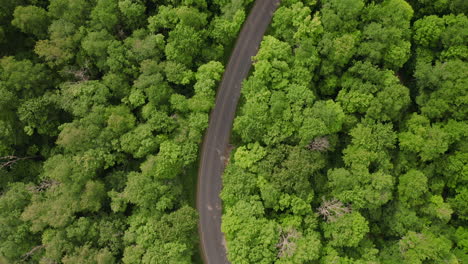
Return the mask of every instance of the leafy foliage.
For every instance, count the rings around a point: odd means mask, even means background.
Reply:
[[[227,240],[228,257],[232,263],[460,263],[466,262],[465,231],[467,216],[467,117],[466,108],[467,26],[462,1],[389,0],[379,1],[350,0],[298,1],[283,1],[274,15],[269,35],[265,36],[254,62],[254,70],[243,85],[241,105],[234,123],[234,150],[223,177],[224,186],[221,195],[225,211],[222,224]],[[262,250],[264,257],[258,258],[258,250]]]
[[[282,0],[256,56],[252,73],[243,83],[241,104],[233,126],[234,149],[223,177],[224,186],[221,195],[224,207],[222,230],[225,234],[228,257],[232,263],[325,263],[393,264],[398,263],[467,263],[468,237],[468,120],[468,63],[468,4],[461,0],[302,0]],[[246,17],[251,0],[0,0],[0,263],[194,263],[197,252],[197,214],[189,193],[198,151],[224,68],[223,63]]]
[[[245,18],[245,9],[249,1],[212,1],[50,0],[0,1],[0,149],[0,263],[192,263],[197,253],[197,217],[192,198],[185,191],[195,186],[184,186],[193,181],[193,169],[204,130],[208,125],[208,114],[213,105],[216,87],[224,71],[225,48],[233,42]]]

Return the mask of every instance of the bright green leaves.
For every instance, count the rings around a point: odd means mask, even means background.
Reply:
[[[158,264],[168,264],[175,263],[188,264],[192,263],[191,256],[187,246],[177,243],[167,243],[163,245],[155,247],[155,246],[149,248],[145,254],[142,259],[142,263],[147,264],[153,263]],[[136,263],[132,261],[127,262],[128,263]]]
[[[281,258],[276,263],[300,263],[318,258],[321,244],[317,234],[312,230],[315,226],[313,212],[310,204],[313,199],[313,191],[308,180],[324,166],[324,160],[318,152],[311,152],[301,147],[292,147],[285,145],[281,145],[277,148],[264,148],[257,142],[237,149],[224,175],[224,184],[221,196],[228,211],[223,217],[222,228],[227,238],[228,256],[231,261],[250,263],[272,263],[277,255]],[[283,218],[283,222],[288,231],[291,226],[295,228],[287,239],[288,234],[282,234],[276,221],[265,216],[265,209],[272,209],[279,217]],[[260,197],[256,195],[259,189]],[[308,219],[302,222],[301,218]]]
[[[207,25],[207,17],[205,13],[202,13],[196,9],[191,7],[183,6],[176,8],[169,6],[161,6],[157,15],[149,18],[149,23],[148,27],[150,30],[155,32],[160,31],[161,28],[170,29],[174,29],[178,25],[188,26],[192,27],[196,29],[200,29]]]
[[[141,166],[141,173],[133,172],[129,174],[127,185],[124,191],[124,197],[130,202],[136,204],[142,208],[162,211],[173,208],[179,196],[181,195],[182,187],[178,184],[176,176],[180,174],[185,166],[187,166],[196,160],[196,156],[197,146],[193,144],[187,144],[182,147],[174,142],[170,141],[165,141],[161,143],[159,153],[154,156],[149,156],[147,160]]]
[[[49,94],[45,95],[45,91],[49,88],[50,84],[53,80],[50,73],[43,64],[35,64],[28,60],[16,60],[12,57],[3,57],[0,61],[0,91],[1,95],[0,102],[0,123],[2,127],[0,130],[0,153],[3,155],[10,155],[15,154],[22,155],[28,151],[26,146],[20,153],[16,153],[10,148],[14,145],[19,147],[31,141],[30,137],[37,132],[46,138],[48,134],[55,136],[57,132],[58,121],[60,116],[53,100]],[[36,151],[27,155],[32,155],[36,154],[38,150],[36,145]]]
[[[31,99],[23,102],[20,106],[18,110],[18,117],[25,126],[24,129],[25,133],[29,136],[33,135],[36,130],[38,134],[45,135],[57,135],[58,131],[57,129],[59,125],[59,120],[58,116],[56,112],[57,108],[53,101],[48,95],[44,95],[44,96],[36,98]]]
[[[284,0],[273,18],[271,36],[266,36],[254,61],[254,71],[242,86],[243,101],[234,125],[235,140],[239,144],[226,170],[222,195],[226,211],[223,228],[234,235],[227,235],[229,260],[241,263],[308,263],[316,260],[321,263],[460,263],[464,261],[464,230],[460,229],[467,217],[466,140],[468,128],[466,122],[466,62],[467,22],[461,2],[388,0],[374,2],[357,0],[343,1],[327,0],[312,8],[314,1]],[[338,218],[320,225],[325,246],[318,254],[319,243],[311,237],[308,257],[300,254],[300,240],[314,234],[305,232],[306,220],[311,217],[313,208],[319,203],[318,198],[339,200],[349,210]],[[268,236],[254,243],[252,252],[242,248],[238,241],[253,241],[240,228],[244,226],[241,210],[249,210],[249,216],[269,227],[270,222],[280,226],[276,260],[267,254],[260,260],[251,258],[258,246],[268,244]],[[420,17],[424,14],[445,14],[450,10],[457,13],[439,17],[432,15]],[[184,100],[176,100],[180,109],[187,108]],[[458,244],[453,249],[451,240]],[[298,255],[289,253],[295,249]]]
[[[463,187],[460,183],[460,187],[457,188],[455,197],[451,198],[449,201],[450,205],[454,210],[455,212],[460,218],[465,220],[468,219],[468,187]]]
[[[99,251],[88,246],[83,247],[78,249],[76,253],[65,256],[62,260],[64,264],[81,263],[89,263],[110,264],[115,263],[115,259],[111,253],[107,249],[99,250]]]
[[[173,179],[182,168],[184,164],[186,166],[196,160],[197,153],[196,155],[197,148],[194,144],[190,144],[186,141],[186,145],[181,145],[171,141],[166,141],[161,144],[159,152],[154,161],[150,161],[150,164],[142,164],[142,170],[144,173],[147,168],[149,173],[151,166],[149,167],[147,166],[151,164],[152,166],[157,165],[152,171],[154,172],[156,177],[163,179]]]
[[[159,66],[153,61],[147,60],[142,63],[141,68],[141,74],[135,82],[133,86],[131,94],[129,99],[131,104],[135,107],[141,106],[147,101],[153,105],[157,105],[166,103],[169,99],[172,92],[171,87],[164,81],[163,76],[160,72]],[[146,100],[141,100],[136,101],[131,98],[133,93],[140,91],[144,96]]]
[[[443,19],[434,15],[430,15],[432,16],[427,16],[423,18],[416,21],[414,25],[414,38],[417,44],[423,47],[428,47],[433,48],[437,47],[441,36],[445,28],[444,21]]]
[[[466,46],[468,35],[466,31],[466,27],[468,24],[468,17],[464,14],[460,14],[456,16],[455,15],[451,15],[443,17],[447,25],[446,29],[442,35],[442,44],[450,50],[450,47],[462,46]],[[466,54],[462,55],[466,60]]]
[[[216,61],[211,61],[207,63],[200,66],[195,74],[196,82],[194,86],[194,90],[195,94],[191,98],[187,99],[181,97],[180,95],[174,94],[171,99],[171,103],[173,104],[173,107],[182,112],[190,110],[196,113],[208,113],[214,105],[213,100],[215,96],[215,88],[217,84],[221,79],[224,68],[222,64]],[[192,118],[198,119],[193,116]],[[199,119],[201,115],[198,115]]]
[[[123,231],[125,227],[124,223],[116,217],[102,216],[102,218],[92,217],[80,217],[64,229],[48,229],[44,231],[42,241],[44,249],[38,251],[33,254],[34,258],[50,261],[51,260],[64,263],[115,263],[115,256],[118,252],[118,248],[122,246],[121,242]]]
[[[378,5],[370,5],[367,9],[367,15],[366,19],[371,20],[380,20],[381,24],[388,26],[393,26],[398,27],[404,29],[409,29],[409,22],[412,17],[414,12],[410,4],[403,0],[385,0],[382,4]]]
[[[342,89],[337,96],[337,101],[341,102],[344,110],[348,113],[365,114],[365,116],[376,120],[387,121],[392,120],[394,121],[401,117],[402,113],[410,103],[409,93],[409,89],[400,84],[398,79],[391,70],[381,70],[367,62],[363,63],[359,62],[352,66],[342,78],[341,84]]]
[[[35,64],[28,60],[18,61],[11,57],[4,57],[0,62],[0,78],[2,81],[0,88],[3,97],[0,101],[0,108],[4,111],[0,114],[0,118],[4,123],[4,133],[7,138],[6,133],[9,127],[24,131],[29,136],[33,135],[35,130],[43,135],[48,134],[55,135],[58,124],[58,115],[56,111],[54,102],[49,95],[43,95],[48,86],[47,82],[51,79],[48,75],[49,73],[43,65]],[[21,132],[10,136],[14,137],[22,137]],[[21,143],[17,138],[16,142]]]
[[[52,67],[64,66],[64,65],[72,62],[75,57],[76,50],[79,44],[79,42],[82,36],[82,32],[78,30],[78,25],[65,19],[59,19],[53,21],[49,28],[50,39],[39,40],[36,44],[34,50],[36,54],[47,62]]]
[[[354,0],[345,2],[332,0],[330,1],[325,1],[321,10],[321,20],[323,25],[324,31],[323,35],[318,44],[318,48],[321,56],[320,75],[323,80],[318,83],[320,92],[327,95],[331,95],[336,93],[338,82],[338,78],[335,74],[341,74],[344,68],[355,55],[359,44],[361,40],[361,33],[357,28],[360,23],[359,19],[363,11],[364,3],[362,0]]]
[[[312,108],[309,108],[304,111],[304,120],[302,126],[299,131],[299,135],[301,139],[301,145],[305,145],[311,142],[316,137],[328,135],[336,133],[341,130],[343,121],[345,116],[341,107],[338,103],[333,102],[331,99],[327,101],[319,101],[314,104]]]
[[[236,118],[234,122],[233,128],[235,132],[239,134],[242,138],[244,142],[252,142],[256,141],[261,140],[263,136],[267,133],[266,128],[266,123],[271,121],[268,116],[268,112],[269,108],[268,103],[271,93],[263,89],[258,92],[256,97],[252,97],[241,109],[242,115]]]
[[[112,32],[115,28],[119,21],[118,2],[117,0],[98,0],[95,7],[92,10],[90,15],[91,19],[91,23],[93,27],[97,30],[105,29],[109,32]]]
[[[94,212],[97,212],[101,208],[103,199],[106,198],[105,190],[105,186],[102,182],[92,181],[88,181],[85,186],[84,190],[80,198],[80,205],[83,210]]]
[[[234,122],[234,131],[240,135],[245,142],[261,142],[267,145],[277,144],[289,139],[298,140],[297,134],[300,129],[299,138],[305,141],[309,140],[316,134],[326,134],[336,132],[336,126],[340,126],[340,120],[343,116],[339,114],[340,110],[338,105],[334,106],[332,102],[324,103],[319,103],[311,109],[315,96],[306,86],[297,83],[308,84],[307,80],[296,80],[293,74],[294,70],[302,70],[307,73],[309,62],[297,60],[297,64],[291,70],[291,48],[288,44],[268,35],[262,43],[261,49],[255,58],[255,70],[251,78],[244,82],[244,88],[242,92],[246,99],[246,103],[241,107],[241,113]],[[334,114],[338,113],[336,119],[328,120],[320,133],[308,132],[309,127],[314,126],[313,121],[322,122],[313,118],[326,108],[334,108]],[[304,50],[299,50],[295,56],[310,55]],[[329,128],[325,126],[335,126]]]
[[[130,223],[130,227],[125,234],[125,241],[131,245],[125,248],[123,259],[123,263],[143,263],[147,264],[154,263],[162,264],[179,263],[191,263],[191,256],[193,253],[193,244],[195,243],[197,228],[196,230],[197,216],[196,211],[192,208],[185,206],[173,212],[160,217],[145,216],[144,214],[137,214]]]
[[[120,134],[121,134],[132,129],[135,125],[136,120],[134,116],[127,107],[123,106],[119,106],[112,108],[108,109],[109,115],[108,119],[107,120],[107,127],[115,133]]]
[[[320,53],[324,58],[321,67],[321,74],[325,75],[334,73],[345,66],[351,59],[355,54],[357,50],[356,47],[359,42],[360,38],[360,33],[358,31],[351,33],[346,33],[342,35],[335,36],[329,33],[325,33],[319,44],[320,49]]]
[[[165,38],[162,34],[148,34],[147,30],[139,29],[141,30],[136,30],[130,38],[125,39],[125,45],[128,49],[127,53],[130,58],[134,61],[142,63],[146,60],[158,61],[162,58],[164,54]]]
[[[329,185],[332,190],[331,194],[343,201],[352,203],[354,208],[377,208],[388,202],[392,197],[392,193],[394,181],[392,176],[380,171],[372,173],[366,172],[350,171],[342,168],[330,170],[328,172]]]
[[[440,124],[431,125],[429,120],[426,117],[415,114],[407,121],[407,131],[403,132],[399,135],[400,146],[402,150],[414,152],[418,154],[422,161],[432,160],[438,157],[447,151],[451,142],[450,136]]]
[[[274,72],[278,69],[284,69],[282,73],[284,79],[289,79],[292,84],[296,84],[303,89],[309,86],[313,77],[310,73],[317,67],[319,63],[318,53],[316,46],[323,32],[323,28],[318,14],[312,16],[310,7],[305,5],[300,1],[293,1],[291,2],[283,2],[283,6],[278,9],[273,18],[273,26],[274,36],[266,36],[257,56],[261,53],[269,54],[275,51],[268,51],[270,45],[279,46],[283,50],[283,54],[277,53],[276,57],[281,58],[282,62],[270,61],[269,65],[263,61],[258,61],[255,66],[259,75],[266,71]],[[293,54],[293,59],[288,58],[292,55],[287,55],[292,48]],[[279,82],[280,88],[288,83],[283,82]],[[290,68],[282,68],[286,66],[286,62]],[[264,76],[263,80],[267,80],[268,76]],[[268,79],[274,81],[273,77]]]
[[[12,25],[20,29],[22,32],[34,35],[38,38],[45,38],[47,35],[47,29],[50,22],[47,11],[42,8],[34,6],[20,6],[15,9],[14,15],[14,19],[12,21]]]
[[[128,175],[127,185],[124,191],[125,200],[138,206],[143,209],[158,212],[162,212],[165,210],[174,208],[174,206],[178,198],[181,194],[181,186],[176,185],[173,179],[167,178],[167,180],[158,179],[160,176],[150,172],[140,173],[133,172]],[[152,162],[151,158],[148,162]],[[145,167],[145,164],[141,165]]]
[[[351,130],[350,134],[352,138],[351,142],[353,147],[361,148],[372,151],[383,151],[394,148],[396,137],[391,124],[369,123],[361,123]],[[350,161],[350,162],[346,164],[351,164],[354,162]]]
[[[224,69],[223,65],[219,62],[215,61],[212,61],[200,66],[195,74],[195,77],[197,81],[194,87],[196,95],[200,94],[206,96],[212,93],[216,89],[216,85],[221,79]]]
[[[383,65],[388,68],[393,69],[399,69],[409,58],[411,45],[409,41],[410,33],[410,21],[413,15],[413,11],[410,5],[405,0],[387,0],[378,5],[370,5],[367,9],[367,13],[364,19],[370,22],[363,30],[363,41],[358,50],[358,54],[366,57],[372,62],[379,65]]]
[[[105,188],[102,182],[93,180],[101,168],[106,164],[107,153],[97,151],[89,151],[80,155],[74,156],[57,155],[47,160],[44,166],[44,174],[47,178],[42,182],[44,193],[39,192],[34,194],[32,202],[24,212],[22,216],[25,220],[31,221],[33,231],[42,231],[45,227],[50,226],[58,228],[67,226],[74,218],[74,213],[86,211],[95,212],[99,210],[105,197]]]
[[[107,52],[108,47],[114,39],[112,35],[105,30],[94,32],[89,32],[86,37],[82,40],[81,45],[83,49],[95,62],[97,67],[101,69],[106,69],[106,60],[108,55]]]
[[[220,62],[216,61],[211,61],[201,66],[200,66],[197,71],[195,75],[197,81],[200,82],[207,81],[210,85],[205,89],[214,89],[215,87],[215,83],[213,83],[221,80],[222,75],[224,71],[224,67]]]
[[[79,27],[83,25],[88,17],[92,8],[91,3],[83,0],[52,0],[48,7],[48,16],[53,20],[48,29],[49,34],[49,38],[43,39],[37,42],[35,46],[35,52],[52,66],[65,66],[65,64],[72,63],[76,55],[80,41],[84,32],[84,28],[79,29]],[[42,24],[47,23],[42,21]]]
[[[287,87],[290,77],[289,64],[291,60],[291,46],[285,42],[282,42],[275,38],[268,35],[262,42],[260,50],[254,58],[254,62],[255,70],[252,77],[271,85],[270,89],[279,90],[285,89]]]
[[[435,195],[430,198],[430,202],[426,209],[425,207],[423,211],[436,219],[438,219],[446,223],[450,220],[452,215],[453,211],[451,208],[450,204],[444,202],[444,198],[438,195]]]
[[[165,53],[168,59],[187,65],[192,64],[196,54],[198,54],[201,48],[202,42],[202,38],[199,32],[194,29],[190,27],[181,26],[177,26],[174,30],[170,32],[166,48],[165,49]]]
[[[22,220],[31,222],[31,231],[36,232],[42,231],[47,227],[62,228],[71,223],[76,212],[80,211],[79,200],[79,193],[76,193],[76,190],[67,190],[67,188],[61,187],[55,187],[48,191],[44,195],[40,194],[34,195],[31,203],[22,214]]]
[[[321,244],[320,237],[317,233],[312,232],[312,233],[306,235],[300,234],[296,235],[299,237],[289,238],[288,237],[289,234],[284,235],[289,239],[287,241],[283,240],[283,246],[291,248],[289,253],[283,255],[274,263],[283,264],[287,263],[290,264],[297,264],[306,263],[309,261],[313,261],[318,259],[320,255]]]
[[[402,261],[418,264],[423,263],[428,260],[436,262],[448,262],[457,263],[450,251],[452,244],[448,239],[443,236],[439,237],[429,232],[418,233],[410,231],[398,242],[399,249],[402,255]]]
[[[248,198],[256,193],[257,183],[257,179],[256,175],[243,169],[238,166],[230,164],[225,170],[223,177],[223,187],[222,191],[220,195],[223,201],[224,207],[230,207],[239,201],[244,200],[248,200]]]
[[[158,147],[160,142],[155,137],[153,133],[154,129],[150,124],[142,124],[137,127],[131,131],[125,134],[121,138],[121,147],[124,152],[130,153],[136,158],[146,157],[145,156],[156,151]]]
[[[118,5],[119,9],[122,14],[124,24],[129,28],[133,30],[134,30],[138,28],[146,21],[145,16],[146,6],[141,1],[137,0],[138,1],[126,0],[119,0]]]
[[[364,217],[358,212],[354,212],[352,213],[343,215],[343,216],[338,218],[336,221],[325,223],[323,225],[325,239],[326,238],[330,239],[329,241],[330,245],[338,247],[356,247],[359,243],[369,231],[368,223]]]
[[[271,153],[258,165],[260,168],[259,174],[267,180],[276,191],[293,194],[306,201],[310,201],[312,199],[313,195],[312,187],[310,183],[311,177],[325,166],[323,156],[316,152],[311,152],[302,147],[296,147],[282,146],[280,149],[270,150]],[[273,200],[275,205],[278,201]]]
[[[313,39],[317,42],[318,37],[322,30],[319,18],[317,17],[312,18],[311,13],[311,9],[303,4],[302,2],[297,2],[289,7],[283,6],[278,9],[273,18],[272,26],[275,30],[274,35],[283,41],[285,41],[291,44],[298,43],[303,40],[308,39]]]
[[[413,206],[421,204],[424,200],[423,195],[428,192],[427,178],[422,172],[415,170],[411,170],[403,175],[399,176],[398,192],[399,196],[399,200],[408,205]]]
[[[359,22],[359,18],[364,8],[364,1],[360,0],[355,0],[344,2],[337,0],[329,0],[325,1],[321,11],[324,28],[327,32],[331,32],[335,31],[338,32],[342,31],[346,32],[355,29]]]
[[[418,44],[416,53],[418,62],[430,63],[435,60],[446,61],[459,59],[462,60],[466,60],[467,56],[466,48],[466,43],[468,39],[467,33],[465,29],[468,24],[468,19],[465,14],[453,15],[455,14],[451,14],[440,17],[434,15],[426,16],[414,22],[414,38],[416,43]]]
[[[255,61],[266,61],[271,63],[277,61],[282,61],[289,62],[290,60],[291,49],[290,45],[275,38],[271,36],[266,36],[262,42],[259,51],[255,57]]]
[[[194,209],[187,206],[183,206],[175,212],[165,215],[159,220],[148,224],[145,228],[150,228],[154,233],[147,236],[140,237],[136,237],[137,242],[146,246],[150,246],[146,243],[170,242],[177,243],[181,241],[185,241],[186,245],[189,246],[196,241],[196,224],[198,215]],[[147,241],[137,241],[141,239]]]
[[[395,142],[396,136],[390,125],[379,124],[359,124],[351,130],[350,134],[352,137],[351,143],[343,152],[343,159],[348,169],[341,168],[328,171],[329,184],[333,195],[343,202],[351,202],[355,208],[377,208],[389,201],[392,197],[392,193],[394,181],[393,177],[389,173],[393,167],[390,162],[389,151],[395,147]]]
[[[467,92],[468,78],[465,73],[468,71],[468,63],[458,60],[451,60],[444,63],[438,62],[433,66],[428,64],[417,64],[415,75],[420,93],[416,100],[421,109],[422,114],[431,119],[453,118],[456,120],[465,120],[468,116],[468,111],[466,106],[468,105]]]
[[[226,233],[229,259],[234,263],[403,263],[466,263],[467,235],[463,226],[468,217],[468,205],[466,140],[467,32],[466,4],[460,0],[386,0],[382,1],[340,0],[309,1],[285,0],[273,19],[271,36],[266,37],[256,58],[254,73],[244,84],[242,105],[234,125],[235,139],[238,145],[226,170],[221,196],[225,207],[223,229]],[[1,53],[10,56],[0,59],[0,156],[32,157],[0,170],[0,262],[18,262],[24,254],[39,247],[25,262],[90,263],[191,263],[196,241],[196,212],[187,206],[183,186],[196,159],[198,149],[224,68],[221,63],[246,17],[245,8],[252,0],[177,0],[155,1],[129,0],[66,0],[40,1],[2,0],[0,6],[0,31]],[[313,212],[322,199],[340,199],[350,211],[334,221],[319,221]]]
[[[49,73],[43,65],[39,64],[34,64],[28,60],[17,61],[12,57],[3,57],[0,61],[0,78],[2,81],[1,87],[15,94],[20,97],[31,98],[42,94],[48,88],[50,77],[48,77]]]
[[[225,1],[207,4],[205,0],[163,1],[119,0],[74,1],[70,0],[19,1],[0,1],[0,38],[2,54],[13,55],[0,59],[0,157],[1,167],[14,155],[19,161],[1,168],[0,205],[7,199],[10,205],[2,209],[15,219],[15,224],[0,211],[0,222],[7,224],[0,235],[0,261],[17,262],[25,255],[24,262],[89,263],[191,263],[195,252],[197,216],[194,209],[187,207],[189,194],[184,194],[193,167],[214,100],[216,88],[224,72],[223,59],[225,46],[231,45],[245,18],[245,8],[251,1]],[[24,204],[16,206],[8,189],[24,196]],[[8,186],[13,181],[31,182],[27,189]]]
[[[351,130],[350,134],[352,137],[351,142],[343,152],[343,159],[346,165],[357,172],[375,172],[380,170],[387,172],[393,167],[390,161],[389,151],[395,147],[396,136],[390,124],[384,125],[380,123],[370,124],[361,123]]]
[[[19,258],[23,253],[28,251],[37,244],[39,243],[39,237],[31,233],[29,229],[31,224],[20,220],[21,213],[30,201],[31,195],[27,188],[29,187],[21,183],[16,183],[9,186],[8,190],[0,196],[0,221],[2,224],[0,227],[0,256],[6,257],[9,260],[13,260]]]
[[[63,19],[70,22],[75,24],[79,24],[83,22],[87,17],[90,11],[91,3],[84,0],[51,0],[48,8],[50,16],[57,19]]]
[[[252,165],[263,158],[267,153],[265,149],[258,144],[258,142],[255,142],[257,143],[247,145],[247,147],[241,147],[237,149],[234,156],[237,166],[242,167],[240,168],[247,169],[252,168]]]
[[[245,13],[241,8],[235,12],[235,14],[230,18],[226,16],[218,17],[213,20],[211,24],[212,28],[209,32],[210,36],[214,39],[219,43],[223,45],[226,45],[235,39],[246,17]]]
[[[166,61],[164,68],[164,71],[168,80],[169,81],[176,84],[180,84],[185,85],[190,83],[193,78],[194,75],[192,71],[188,69],[185,65],[178,63],[170,61]]]
[[[228,253],[228,258],[235,263],[257,263],[264,264],[271,263],[276,257],[276,244],[278,240],[278,225],[273,221],[263,218],[264,210],[261,202],[253,200],[248,201],[240,201],[231,208],[227,209],[226,213],[223,217],[222,224],[223,222],[222,231],[226,234]]]
[[[62,108],[76,116],[82,117],[89,113],[92,108],[97,105],[105,105],[107,101],[110,96],[110,92],[108,87],[97,81],[87,81],[89,82],[74,83],[70,83],[64,84],[61,88],[61,95],[58,99],[58,102]]]

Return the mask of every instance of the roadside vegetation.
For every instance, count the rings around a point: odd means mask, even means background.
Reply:
[[[336,0],[310,1],[283,0],[273,19],[269,35],[265,36],[258,54],[254,59],[254,70],[243,84],[241,104],[233,128],[234,149],[223,177],[224,186],[221,195],[224,207],[222,229],[226,236],[228,256],[231,263],[284,264],[330,263],[391,264],[468,263],[468,32],[468,1],[385,0],[381,1],[351,0]]]
[[[245,18],[250,0],[36,0],[0,0],[0,263],[100,263],[149,263],[194,263],[198,246],[197,224],[198,217],[193,205],[193,192],[183,185],[193,185],[193,169],[196,165],[199,145],[208,122],[208,114],[214,103],[215,90],[224,70],[225,48],[232,45]]]

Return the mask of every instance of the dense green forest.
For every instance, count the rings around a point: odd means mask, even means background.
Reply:
[[[283,0],[255,59],[253,71],[242,87],[242,96],[232,138],[235,147],[223,178],[223,228],[227,241],[228,257],[233,264],[331,264],[399,264],[459,264],[468,263],[468,64],[468,0]],[[197,214],[194,204],[198,151],[214,100],[216,88],[233,44],[253,0],[0,0],[0,263],[186,264],[198,262]]]
[[[0,263],[68,263],[72,264],[95,263],[160,263],[171,264],[196,262],[198,244],[197,225],[198,216],[194,204],[198,150],[204,131],[208,124],[208,114],[214,103],[214,95],[232,45],[246,16],[250,0],[0,0]]]
[[[273,19],[270,29],[254,61],[254,68],[249,78],[243,83],[241,103],[235,121],[232,141],[235,146],[223,178],[224,185],[221,196],[224,206],[222,229],[226,236],[228,257],[232,264],[269,263],[311,264],[316,263],[396,264],[400,263],[417,264],[468,263],[468,18],[468,0],[320,0],[283,0]]]

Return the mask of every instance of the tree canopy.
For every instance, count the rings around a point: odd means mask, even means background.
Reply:
[[[269,33],[263,40],[249,78],[243,82],[241,103],[234,124],[232,143],[235,147],[223,177],[222,199],[224,204],[223,231],[226,235],[228,259],[233,263],[392,263],[463,263],[467,262],[465,241],[467,220],[467,146],[468,116],[466,112],[467,72],[467,22],[463,1],[416,1],[394,0],[374,1],[352,0],[300,1],[283,1],[274,15]],[[257,251],[261,249],[264,255],[259,258]]]
[[[0,263],[192,263],[198,259],[197,216],[193,194],[195,186],[197,154],[214,100],[216,87],[223,73],[227,54],[245,18],[249,1],[98,0],[17,0],[0,2],[0,186]]]
[[[467,0],[282,0],[256,56],[249,77],[243,82],[239,107],[233,126],[232,149],[223,177],[223,187],[220,196],[223,202],[222,231],[225,235],[227,256],[231,263],[325,264],[336,263],[377,264],[409,263],[413,264],[468,263],[468,35]],[[201,263],[198,255],[197,216],[194,197],[199,149],[226,62],[253,0],[0,0],[0,263],[178,264]]]

